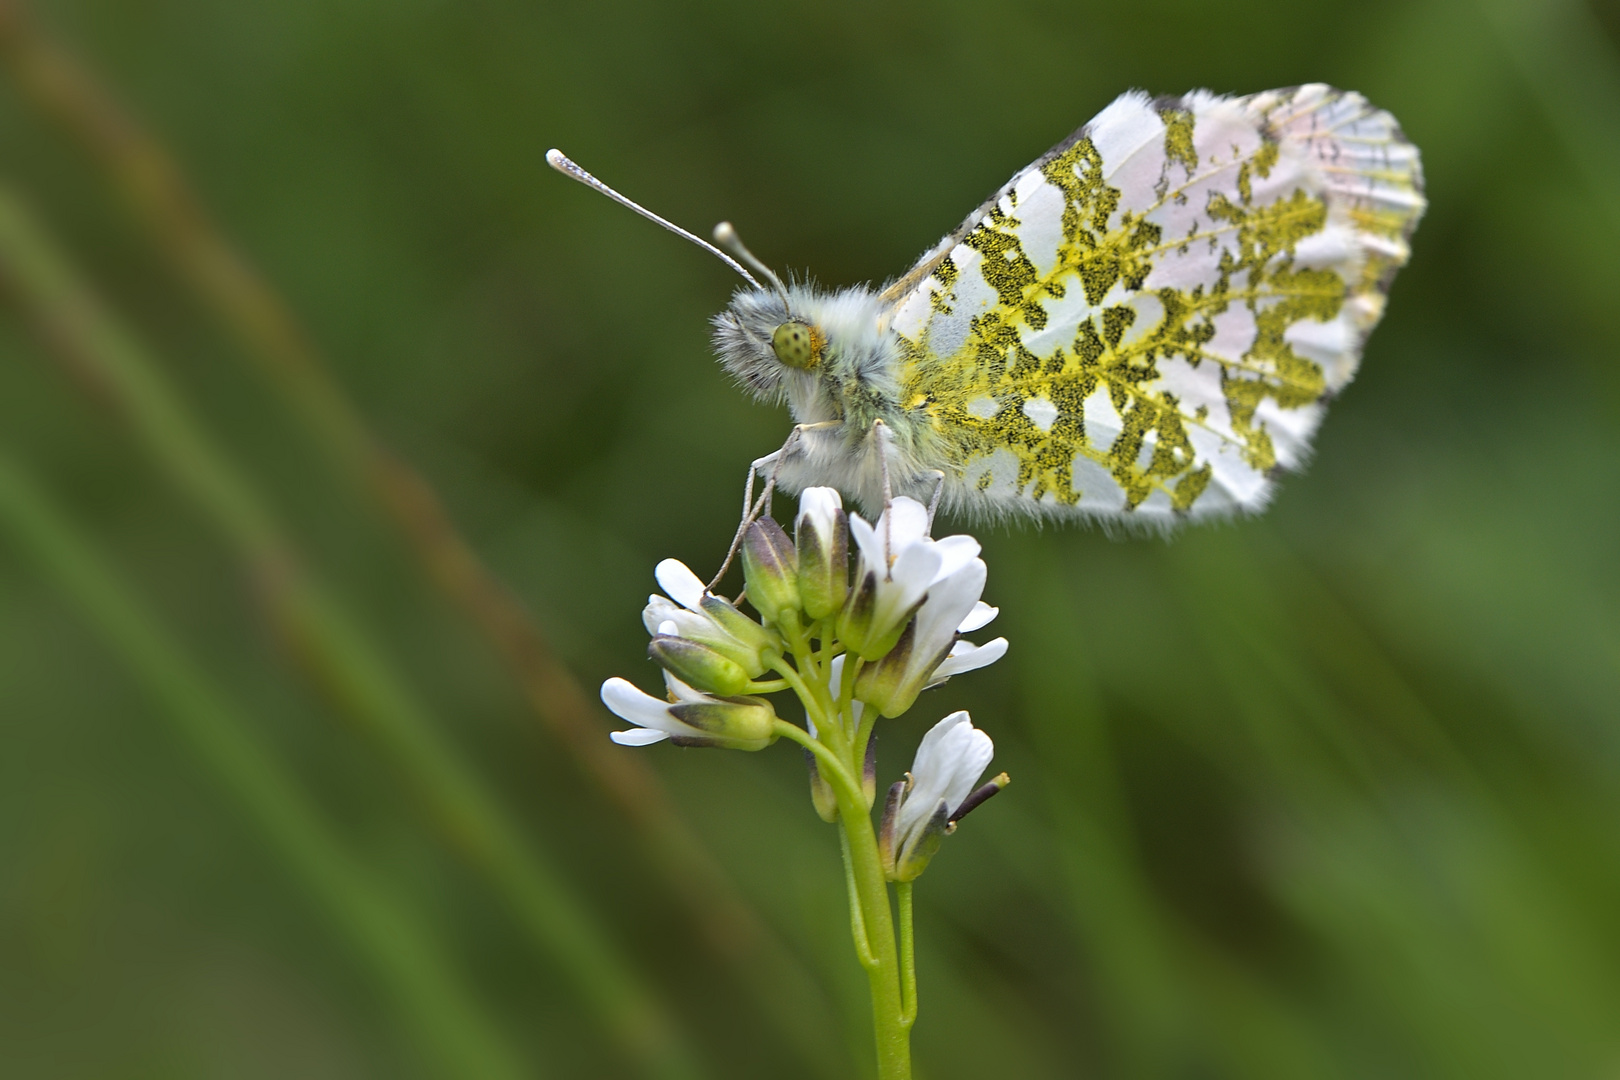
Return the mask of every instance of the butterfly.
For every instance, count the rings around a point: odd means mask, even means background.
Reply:
[[[750,282],[713,321],[719,360],[744,389],[765,402],[787,403],[797,424],[784,448],[754,465],[787,491],[834,486],[872,510],[899,493],[972,518],[1087,519],[1154,526],[1263,509],[1281,472],[1302,467],[1328,401],[1351,380],[1425,205],[1420,156],[1393,118],[1356,93],[1313,84],[1236,98],[1199,91],[1179,98],[1127,93],[1016,175],[899,278],[885,286],[830,289],[778,277],[748,251],[724,222],[715,237],[766,279],[763,284],[728,255],[611,191],[554,149],[550,163],[718,254]]]

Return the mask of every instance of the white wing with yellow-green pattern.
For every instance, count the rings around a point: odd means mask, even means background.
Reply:
[[[1354,376],[1364,340],[1381,316],[1389,283],[1409,254],[1408,240],[1425,206],[1419,157],[1392,117],[1356,94],[1312,85],[1235,99],[1199,92],[1176,100],[1129,93],[1013,179],[887,292],[889,328],[900,340],[901,404],[929,458],[947,463],[946,504],[967,512],[1160,522],[1261,508],[1278,470],[1302,465],[1327,400]]]

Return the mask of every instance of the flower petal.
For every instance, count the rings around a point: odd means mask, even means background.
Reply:
[[[981,600],[976,603],[973,609],[957,628],[958,633],[970,633],[982,628],[999,615],[999,608],[993,607]]]
[[[993,743],[988,734],[972,727],[970,723],[956,727],[951,733],[951,741],[954,745],[953,767],[945,789],[944,797],[950,813],[954,812],[974,789],[993,757]]]
[[[673,620],[685,610],[674,603],[668,598],[660,594],[651,594],[643,612],[643,622],[648,634],[655,634],[661,632],[660,627],[666,622]]]
[[[666,594],[687,609],[698,610],[706,590],[703,582],[683,563],[675,559],[665,559],[655,567],[655,578]]]
[[[901,551],[889,572],[888,581],[884,581],[881,563],[879,568],[880,594],[874,617],[876,621],[885,621],[907,611],[921,599],[938,576],[940,557],[932,544],[914,544]]]
[[[997,638],[981,646],[963,641],[958,642],[952,649],[950,656],[937,667],[933,674],[934,680],[941,681],[952,676],[985,667],[1004,656],[1009,645],[1006,638]]]
[[[800,516],[809,516],[818,520],[831,520],[836,511],[843,509],[841,496],[837,489],[829,487],[809,487],[800,494]]]
[[[953,535],[933,542],[931,546],[938,553],[940,560],[939,568],[936,572],[935,580],[940,580],[956,573],[979,555],[982,546],[972,537],[967,535]]]
[[[623,678],[616,677],[605,681],[600,692],[603,702],[614,714],[634,724],[670,734],[690,734],[692,729],[676,720],[668,713],[668,703],[648,695]]]
[[[685,683],[666,670],[663,673],[667,689],[677,703],[702,703],[714,700],[709,696],[699,691]]]
[[[848,514],[847,521],[851,537],[855,540],[858,554],[862,564],[868,568],[882,569],[885,564],[882,544],[875,529],[857,514]]]
[[[612,741],[620,745],[629,746],[646,746],[670,738],[667,732],[646,728],[635,728],[630,730],[609,732],[609,736]]]
[[[987,570],[982,560],[973,559],[952,576],[937,580],[928,588],[926,603],[918,610],[914,654],[920,663],[932,664],[946,653],[965,618],[974,610],[985,585]]]
[[[955,760],[965,745],[958,729],[972,730],[969,714],[963,710],[946,716],[925,734],[917,750],[911,772],[912,783],[906,792],[897,816],[897,838],[902,843],[933,814],[938,801],[945,797],[952,784]]]
[[[888,543],[891,555],[896,555],[904,548],[928,538],[929,523],[927,509],[923,504],[906,496],[900,496],[893,499],[879,519],[877,531]]]
[[[918,747],[914,760],[913,772],[925,771],[936,766],[939,755],[939,746],[945,735],[956,726],[962,723],[971,723],[969,712],[959,710],[949,715],[938,722],[925,734]]]

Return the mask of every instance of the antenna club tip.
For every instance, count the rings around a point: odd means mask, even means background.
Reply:
[[[567,167],[572,164],[571,162],[563,152],[556,148],[551,148],[546,153],[545,157],[548,164],[555,169],[562,171],[566,171]]]
[[[737,240],[738,235],[733,225],[728,221],[722,221],[713,228],[713,238],[719,244],[727,246],[734,244]]]

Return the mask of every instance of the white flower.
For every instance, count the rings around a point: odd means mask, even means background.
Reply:
[[[976,791],[975,786],[993,756],[993,742],[987,734],[974,728],[966,711],[948,715],[927,733],[920,744],[909,777],[891,787],[881,826],[880,848],[886,872],[892,880],[910,881],[921,873],[937,850],[942,837],[954,827],[953,823],[1006,784],[1005,773]]]
[[[704,646],[740,667],[750,679],[759,677],[768,667],[767,653],[780,652],[782,644],[779,636],[750,619],[729,602],[707,592],[702,581],[684,564],[674,559],[665,559],[655,568],[655,578],[669,596],[651,595],[642,616],[649,635],[678,637]]]
[[[907,549],[895,559],[897,571],[901,558],[926,546],[939,558],[914,617],[877,662],[862,671],[856,693],[885,716],[894,718],[909,709],[922,690],[956,674],[988,665],[1006,653],[1007,641],[1003,637],[981,646],[959,641],[957,635],[984,627],[999,611],[980,600],[987,576],[986,564],[978,557],[979,545],[969,536],[955,536],[932,542],[926,535],[926,511],[909,499],[896,499],[894,507],[909,503],[922,513],[922,533],[918,537],[913,521],[906,522]],[[883,522],[867,536],[856,528],[865,524],[855,517],[850,525],[862,547],[862,566],[866,564],[866,544],[881,544]],[[902,592],[891,604],[906,603],[911,594]],[[874,587],[881,598],[883,584]]]
[[[774,711],[766,700],[753,697],[717,698],[696,691],[665,671],[664,678],[674,701],[664,701],[648,695],[626,680],[617,677],[607,680],[600,689],[603,702],[615,714],[639,727],[610,733],[610,738],[621,745],[644,746],[668,739],[679,745],[721,747],[748,750],[762,749],[775,741]]]
[[[851,652],[869,661],[877,660],[894,647],[907,623],[936,585],[953,577],[978,559],[979,543],[966,534],[934,540],[928,535],[929,524],[926,507],[907,496],[896,497],[873,526],[856,515],[849,516],[849,529],[859,551],[853,591],[838,621],[839,638]],[[952,631],[974,607],[979,595],[976,591],[952,626]]]

